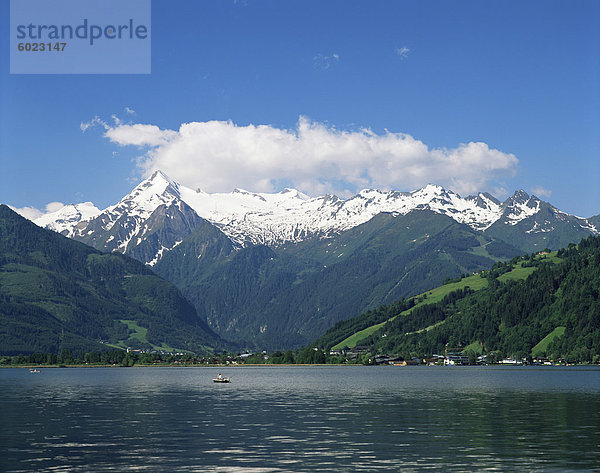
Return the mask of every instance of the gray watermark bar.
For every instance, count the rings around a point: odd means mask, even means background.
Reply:
[[[151,0],[10,0],[10,74],[151,74]]]

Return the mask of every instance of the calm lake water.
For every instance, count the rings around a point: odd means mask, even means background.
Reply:
[[[213,384],[216,368],[104,368],[42,369],[38,375],[23,369],[0,369],[0,472],[103,472],[107,471],[196,472],[318,472],[395,471],[600,471],[600,370],[594,368],[466,367],[244,367],[219,370],[231,379],[231,384]]]

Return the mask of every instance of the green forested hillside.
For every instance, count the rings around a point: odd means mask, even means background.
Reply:
[[[514,259],[509,263],[499,263],[491,270],[474,277],[485,278],[487,285],[476,290],[467,286],[447,293],[441,301],[428,302],[425,293],[413,302],[414,307],[406,309],[406,301],[401,301],[397,307],[389,306],[378,309],[379,320],[370,312],[333,328],[316,342],[324,348],[345,343],[357,328],[375,327],[366,336],[354,342],[371,346],[374,353],[398,353],[408,357],[443,353],[446,347],[457,350],[471,349],[475,351],[522,357],[533,355],[545,355],[556,359],[563,357],[573,361],[591,361],[600,357],[600,237],[588,237],[577,246],[571,245],[557,254]],[[378,325],[366,325],[370,319]]]
[[[173,285],[157,276],[140,262],[118,254],[103,254],[87,246],[41,228],[21,217],[4,205],[0,205],[0,353],[58,352],[63,349],[88,351],[105,349],[111,346],[126,346],[201,350],[222,342],[218,338],[198,316],[194,308]]]
[[[277,349],[301,346],[339,321],[348,319],[363,311],[434,287],[447,278],[489,267],[498,259],[511,257],[519,253],[515,248],[482,235],[448,217],[429,211],[414,211],[404,216],[380,214],[364,224],[328,238],[318,238],[274,249],[259,245],[235,250],[218,229],[200,228],[165,256],[155,267],[157,273],[175,283],[222,337],[242,342],[253,348]]]
[[[329,330],[319,341],[321,345],[330,339],[335,341],[332,348],[337,349],[348,347],[352,348],[374,333],[388,323],[399,317],[407,315],[425,305],[429,306],[433,304],[444,300],[447,296],[451,297],[462,290],[478,290],[488,286],[488,281],[478,275],[457,278],[443,285],[414,297],[387,306],[383,306],[371,312],[388,315],[379,322],[372,325],[363,323],[364,319],[369,319],[368,314],[337,324],[337,330]],[[352,327],[358,323],[364,327],[353,332]],[[402,310],[397,310],[397,304],[401,304]]]

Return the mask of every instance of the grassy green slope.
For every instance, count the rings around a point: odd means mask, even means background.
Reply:
[[[333,345],[332,349],[339,349],[345,347],[352,348],[359,344],[366,342],[374,334],[399,317],[405,317],[421,307],[439,303],[445,297],[457,290],[468,288],[472,291],[478,291],[488,287],[488,278],[481,275],[472,275],[436,288],[413,297],[415,305],[410,308],[396,314],[389,318],[352,333]],[[518,281],[527,279],[533,272],[537,270],[538,266],[523,266],[527,261],[520,261],[515,259],[509,268],[505,266],[502,273],[495,278],[498,282]],[[538,255],[535,260],[539,263],[544,262],[559,263],[564,261],[557,256],[557,251],[546,255]],[[420,332],[437,327],[445,321],[440,321],[431,326],[425,327],[414,332]],[[317,343],[322,343],[321,338]]]
[[[564,335],[567,328],[563,326],[559,326],[554,329],[537,344],[532,348],[532,356],[539,356],[547,352],[549,346],[555,339]]]
[[[468,277],[463,278],[459,281],[446,284],[413,297],[417,302],[412,308],[408,309],[389,319],[366,328],[358,332],[354,333],[331,348],[336,349],[340,349],[344,347],[352,348],[384,326],[389,322],[401,316],[407,316],[415,309],[424,305],[433,304],[439,302],[447,295],[454,291],[468,287],[475,291],[487,287],[488,280],[478,275],[473,275]]]

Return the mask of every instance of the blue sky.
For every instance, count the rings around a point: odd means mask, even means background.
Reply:
[[[600,213],[600,100],[599,95],[600,3],[596,1],[259,1],[156,1],[152,2],[152,73],[148,75],[9,75],[8,2],[2,2],[0,110],[0,202],[43,210],[49,202],[73,203],[90,200],[102,208],[117,201],[152,168],[160,167],[182,183],[212,191],[227,191],[237,187],[271,192],[292,184],[310,194],[333,192],[346,195],[363,187],[413,189],[431,181],[466,194],[474,190],[489,191],[502,198],[520,188],[536,194],[565,211],[586,217]]]

